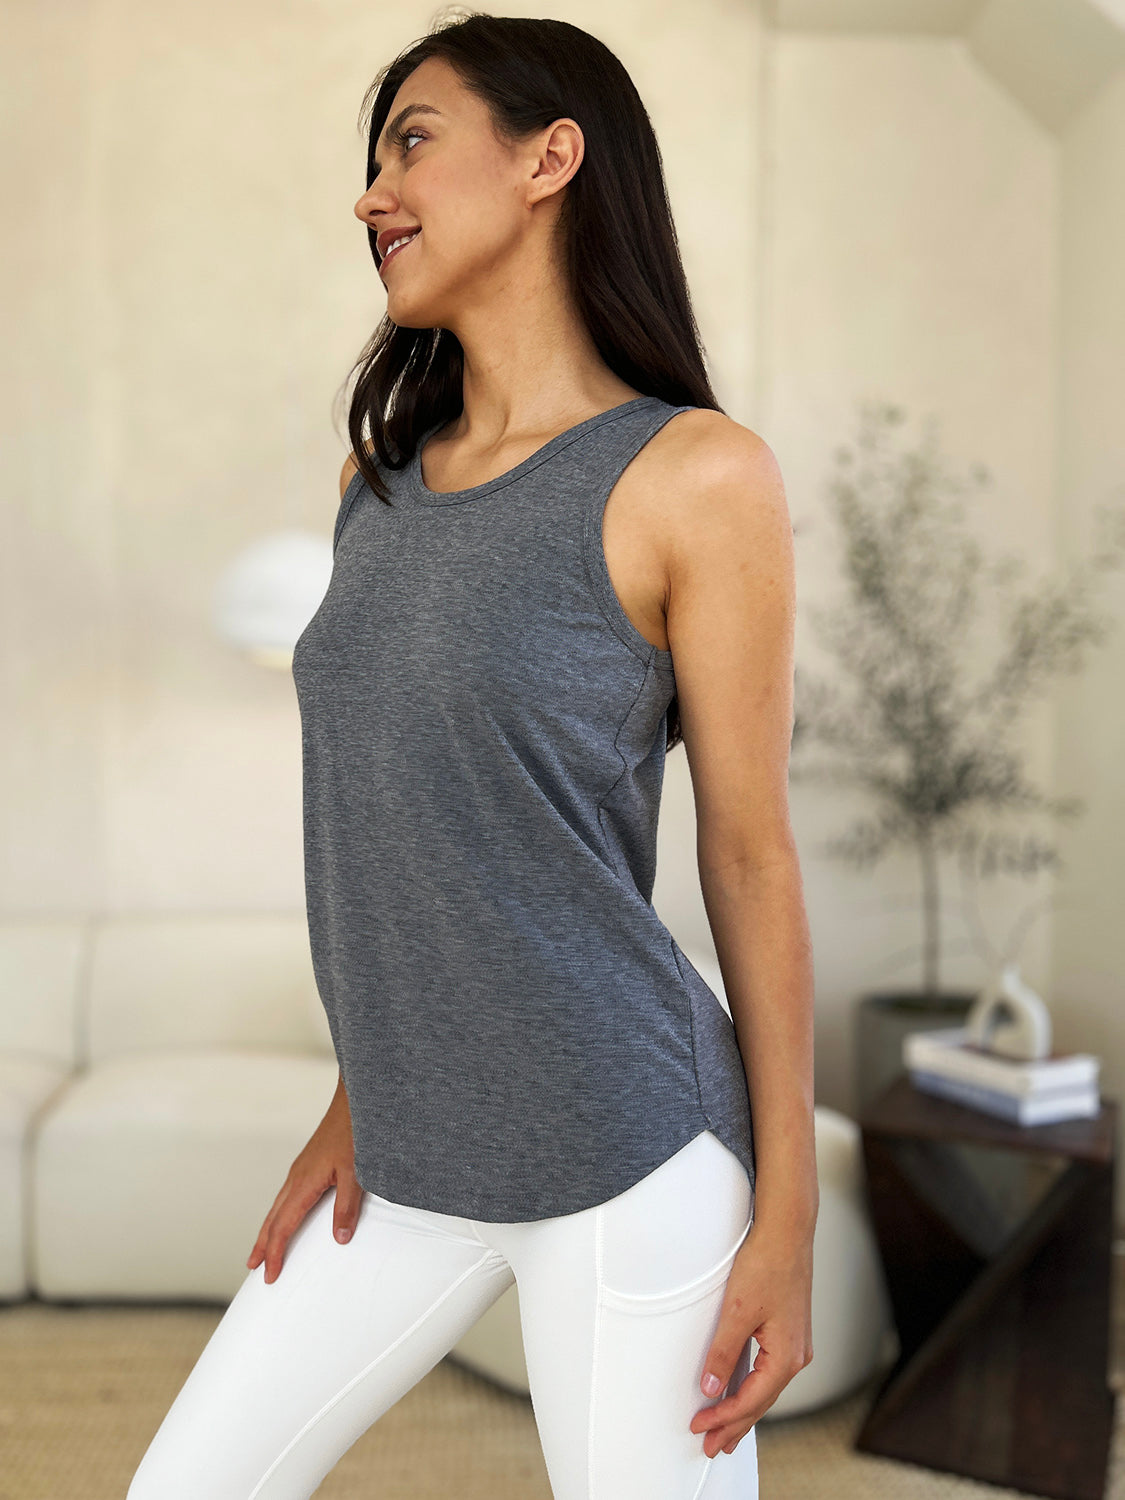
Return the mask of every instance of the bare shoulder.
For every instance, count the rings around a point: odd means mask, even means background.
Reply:
[[[687,485],[689,494],[707,497],[714,503],[722,503],[724,496],[760,494],[780,483],[780,470],[775,456],[766,441],[757,433],[723,413],[705,408],[697,408],[672,417],[653,441],[654,456],[665,469],[665,477],[679,486]]]
[[[742,532],[781,520],[788,526],[788,509],[781,472],[773,450],[760,435],[725,414],[703,407],[672,416],[640,452],[645,464],[638,476],[652,520],[668,549],[669,562],[712,540],[729,539],[733,528]]]

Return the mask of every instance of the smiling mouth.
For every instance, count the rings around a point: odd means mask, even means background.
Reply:
[[[418,230],[409,240],[404,243],[399,245],[386,256],[380,264],[379,268],[380,276],[384,273],[386,266],[403,251],[408,248],[419,238],[422,231]]]

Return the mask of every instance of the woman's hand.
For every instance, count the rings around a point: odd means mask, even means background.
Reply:
[[[251,1271],[265,1259],[265,1282],[277,1280],[290,1237],[329,1187],[335,1184],[334,1235],[341,1243],[350,1238],[357,1222],[364,1193],[354,1176],[354,1147],[350,1113],[342,1076],[331,1104],[320,1125],[292,1165],[285,1182],[263,1224],[246,1264]]]
[[[760,1346],[751,1369],[736,1391],[695,1414],[690,1425],[692,1432],[705,1432],[704,1453],[711,1458],[721,1450],[729,1454],[775,1400],[792,1378],[812,1360],[811,1307],[813,1234],[771,1233],[756,1223],[733,1261],[716,1333],[704,1362],[703,1392],[712,1396],[725,1389],[751,1335]],[[719,1379],[717,1385],[709,1391],[705,1383],[709,1372]]]

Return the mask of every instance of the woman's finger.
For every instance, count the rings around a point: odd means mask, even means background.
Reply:
[[[722,1438],[722,1430],[739,1428],[746,1431],[772,1406],[801,1365],[790,1367],[764,1357],[764,1351],[760,1349],[755,1364],[734,1392],[720,1401],[697,1412],[690,1423],[691,1431],[705,1433],[719,1429],[713,1448],[704,1451],[715,1452],[734,1434],[728,1431],[726,1437]]]
[[[270,1283],[275,1281],[281,1272],[288,1244],[293,1234],[305,1216],[305,1211],[294,1205],[289,1206],[278,1218],[275,1222],[266,1251],[266,1263],[265,1282]]]
[[[726,1399],[710,1411],[726,1410],[729,1414],[704,1430],[704,1453],[711,1458],[720,1451],[731,1451],[774,1403],[787,1381],[775,1389],[755,1383],[755,1376],[764,1378],[764,1372],[751,1370],[735,1395]]]
[[[354,1232],[358,1220],[363,1197],[363,1190],[352,1175],[337,1179],[334,1210],[334,1237],[341,1243],[347,1242]]]
[[[254,1269],[264,1256],[272,1229],[285,1198],[289,1191],[290,1178],[288,1177],[279,1191],[262,1225],[247,1262],[249,1268]]]

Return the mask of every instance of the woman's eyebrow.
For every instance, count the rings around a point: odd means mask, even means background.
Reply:
[[[422,103],[414,103],[406,106],[384,127],[384,136],[389,139],[393,138],[408,116],[414,113],[421,113],[441,116],[441,111],[434,106]],[[374,156],[371,161],[376,173],[380,170],[380,164]]]

